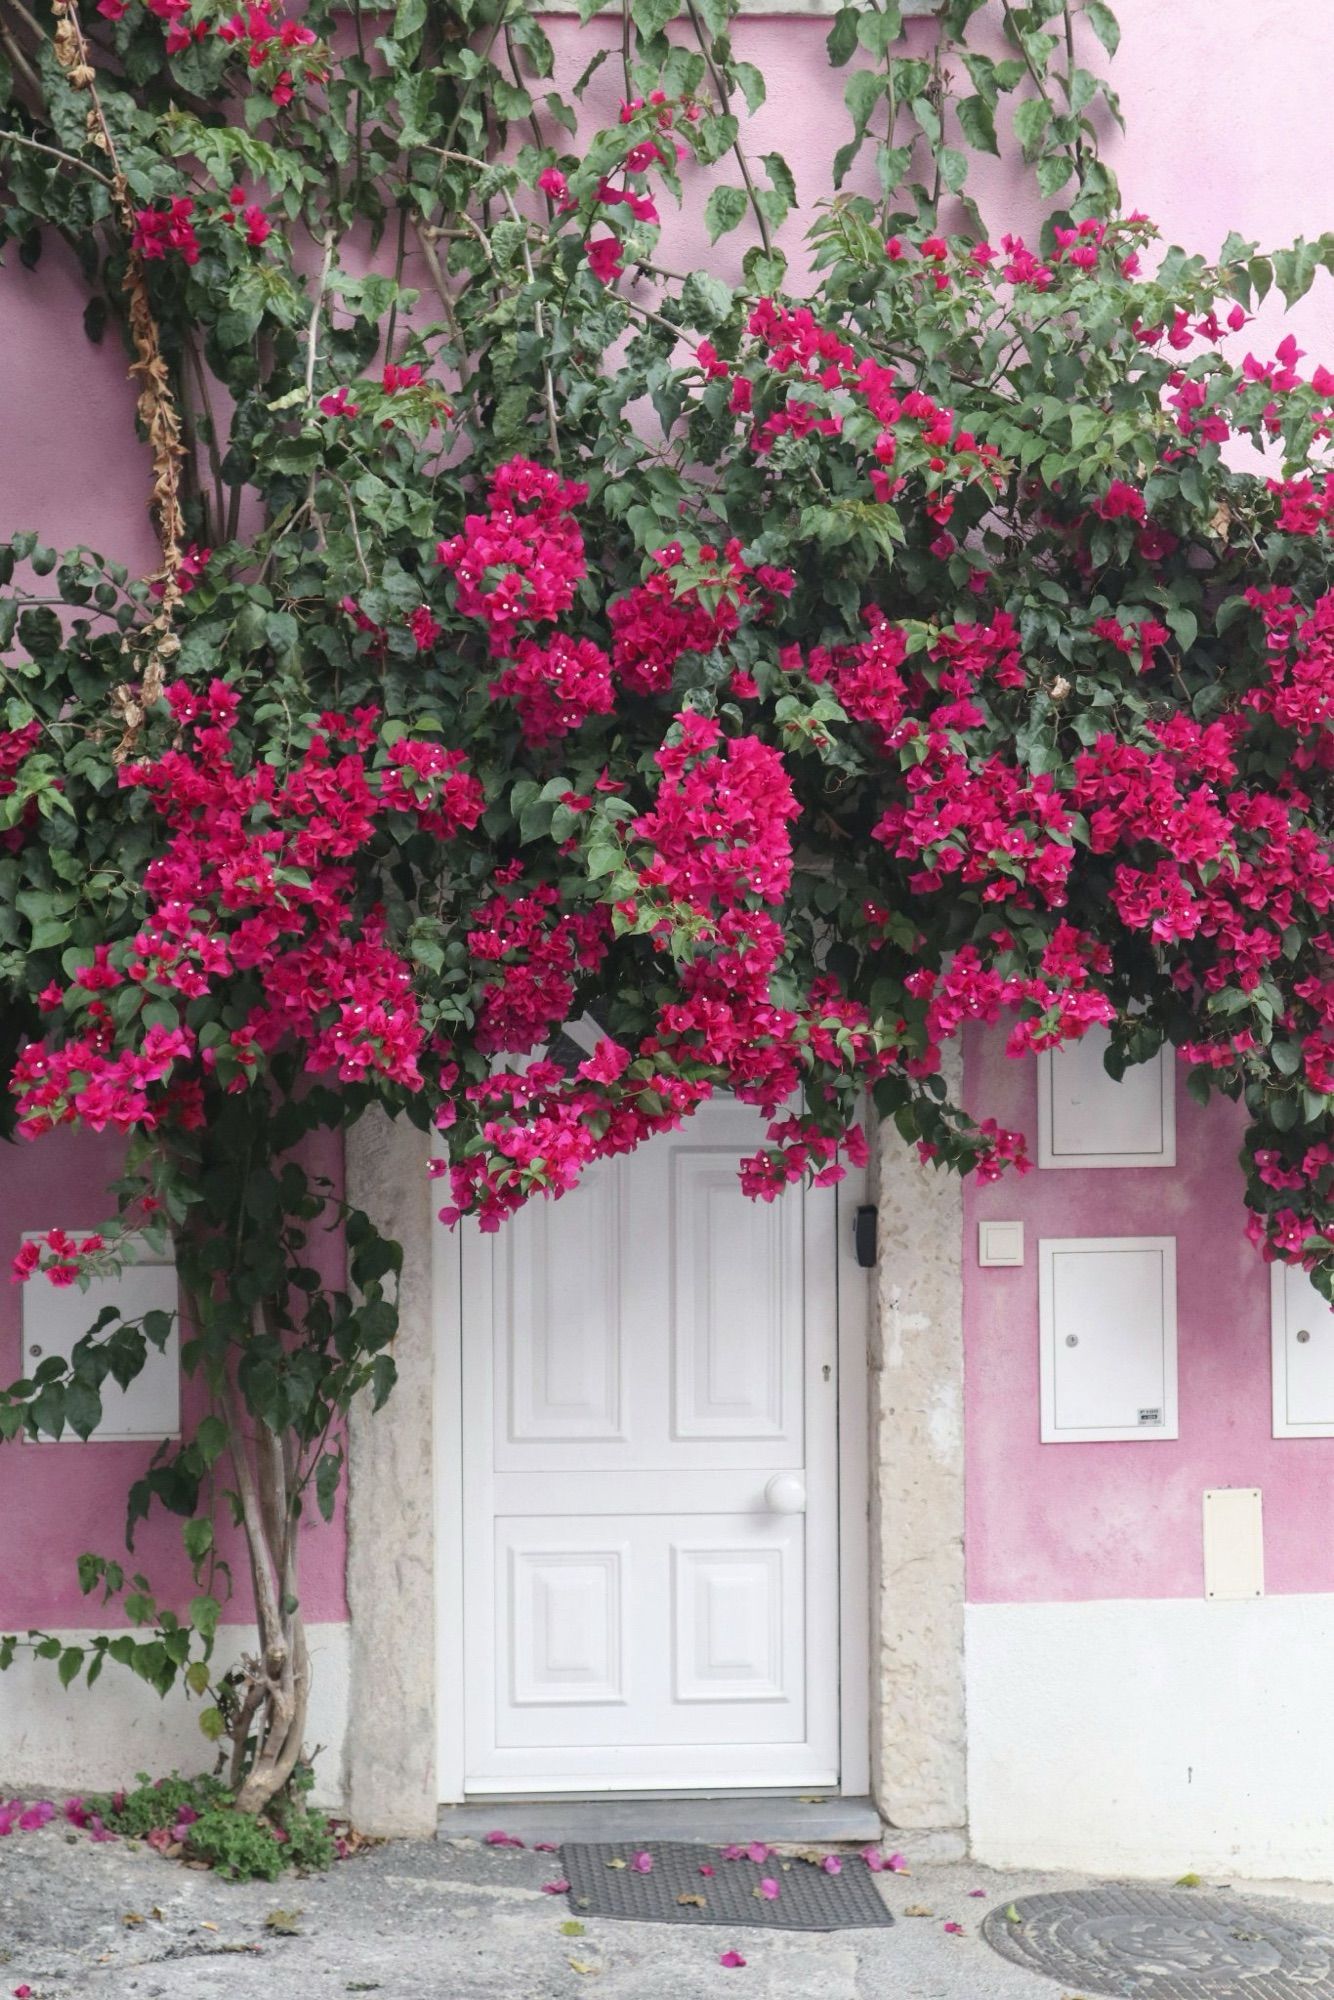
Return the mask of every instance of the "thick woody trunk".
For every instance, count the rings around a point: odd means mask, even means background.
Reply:
[[[239,1396],[233,1388],[227,1393],[234,1465],[252,1581],[259,1640],[257,1653],[242,1662],[247,1682],[234,1732],[231,1771],[238,1810],[253,1814],[261,1811],[286,1787],[301,1756],[309,1702],[310,1662],[298,1600],[298,1535],[294,1509],[295,1461],[281,1438],[255,1419],[248,1426]],[[247,1739],[254,1737],[254,1749],[247,1767]]]

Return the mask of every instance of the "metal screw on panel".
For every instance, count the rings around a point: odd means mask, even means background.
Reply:
[[[41,1345],[35,1343],[30,1345],[29,1352],[30,1356],[35,1358],[42,1356],[43,1350]]]
[[[1308,1329],[1302,1328],[1297,1331],[1296,1338],[1299,1343],[1304,1344],[1310,1341],[1311,1335]]]
[[[1078,1335],[1070,1334],[1065,1337],[1065,1343],[1068,1348],[1075,1348],[1078,1344]]]

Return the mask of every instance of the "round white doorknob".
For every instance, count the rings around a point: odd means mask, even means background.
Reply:
[[[775,1513],[792,1515],[804,1513],[806,1506],[806,1484],[800,1475],[788,1471],[773,1475],[767,1483],[765,1490],[765,1500],[768,1510]]]

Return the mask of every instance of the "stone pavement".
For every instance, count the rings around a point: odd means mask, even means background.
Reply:
[[[336,2000],[357,1992],[383,2000],[720,2000],[1058,2000],[1065,1988],[997,1957],[977,1934],[985,1911],[1035,1889],[1077,1886],[1075,1877],[994,1874],[967,1864],[915,1866],[912,1874],[879,1878],[898,1923],[890,1929],[817,1935],[693,1929],[587,1919],[582,1937],[561,1934],[570,1914],[565,1898],[542,1895],[541,1885],[558,1873],[558,1857],[457,1842],[387,1844],[343,1863],[321,1878],[234,1886],[123,1843],[97,1845],[57,1825],[0,1841],[0,2000],[27,1984],[35,2000]],[[748,1960],[744,1969],[724,1969],[718,1954],[734,1947]],[[1327,1902],[1308,1911],[1318,1925],[1330,1920]],[[947,1921],[963,1924],[961,1937],[942,1928]],[[930,1916],[905,1917],[910,1906],[928,1909]]]

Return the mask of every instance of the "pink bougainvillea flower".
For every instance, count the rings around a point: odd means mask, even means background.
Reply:
[[[348,385],[343,384],[334,392],[322,396],[319,400],[319,408],[326,415],[351,418],[357,416],[359,406],[350,400]]]
[[[753,1842],[745,1848],[746,1857],[758,1866],[768,1859],[772,1851],[764,1842]]]
[[[604,285],[608,285],[623,274],[624,266],[620,259],[622,245],[614,235],[589,241],[587,248],[587,262],[595,277]]]
[[[569,1892],[570,1884],[568,1880],[561,1878],[542,1885],[542,1893],[550,1895],[561,1895]]]
[[[729,1844],[721,1850],[722,1858],[733,1862],[743,1857],[745,1849],[737,1844]]]
[[[544,1841],[532,1843],[532,1852],[547,1852],[549,1853],[558,1851],[558,1844]]]
[[[146,209],[135,212],[132,247],[144,261],[164,260],[170,251],[176,251],[187,265],[194,265],[199,259],[200,251],[191,219],[194,209],[193,197],[181,195],[171,200],[166,209]]]
[[[975,1898],[982,1898],[986,1896],[987,1892],[981,1888],[976,1888],[967,1892],[970,1897]]]
[[[701,1864],[698,1871],[701,1876],[708,1877],[713,1877],[716,1871],[711,1864]]]
[[[886,1857],[885,1866],[890,1872],[899,1873],[909,1873],[905,1857],[898,1851]]]
[[[34,1801],[23,1811],[18,1822],[20,1830],[28,1831],[35,1830],[49,1823],[55,1816],[55,1808],[51,1801]]]
[[[494,1847],[506,1847],[523,1848],[525,1844],[521,1839],[503,1831],[496,1830],[487,1833],[484,1838],[484,1844]]]
[[[630,1866],[634,1872],[645,1875],[653,1871],[653,1859],[650,1853],[646,1851],[639,1851],[633,1856]]]
[[[24,1983],[13,1989],[14,2000],[30,2000],[33,1990],[29,1984]],[[104,11],[104,8],[98,10]]]
[[[964,1934],[964,1926],[956,1921],[950,1920],[943,1923],[943,1928],[946,1933],[958,1935]]]
[[[831,1853],[824,1856],[820,1865],[823,1871],[830,1875],[839,1875],[842,1870],[842,1861],[840,1857]]]
[[[407,623],[418,650],[422,652],[431,650],[443,629],[428,607],[423,604],[410,614]]]
[[[730,1969],[745,1967],[747,1962],[745,1958],[733,1948],[720,1954],[718,1962],[722,1966]]]
[[[763,1877],[758,1885],[758,1894],[761,1899],[768,1901],[777,1900],[781,1894],[779,1882],[773,1877]]]

